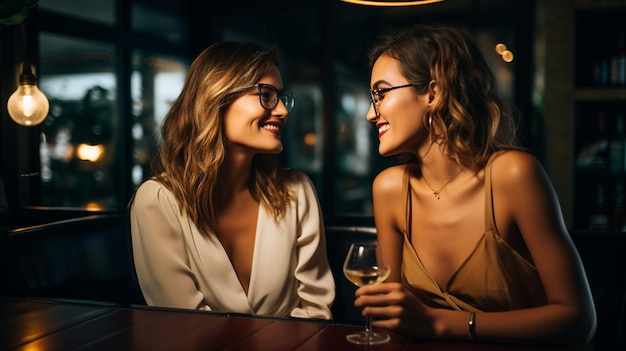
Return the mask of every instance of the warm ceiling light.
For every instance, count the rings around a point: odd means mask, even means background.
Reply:
[[[505,44],[501,43],[498,43],[495,47],[495,51],[501,56],[504,61],[508,63],[512,62],[514,58],[514,54],[507,48]]]
[[[397,1],[375,0],[340,0],[340,1],[348,3],[363,5],[369,6],[392,7],[409,6],[422,5],[441,2],[445,0],[417,0]]]
[[[502,55],[504,51],[508,50],[507,49],[506,45],[502,43],[498,43],[495,47],[495,52],[496,50],[497,54]]]
[[[507,50],[505,50],[502,54],[502,58],[505,62],[509,63],[513,61],[514,57],[514,55],[511,51]]]

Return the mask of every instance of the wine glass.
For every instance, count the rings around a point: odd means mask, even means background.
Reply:
[[[343,266],[343,272],[347,279],[358,287],[371,284],[376,284],[384,281],[390,275],[390,268],[385,262],[383,258],[382,247],[376,242],[370,242],[366,243],[353,243],[350,247]],[[373,345],[385,343],[390,340],[390,336],[385,333],[371,331],[371,317],[367,317],[365,331],[347,335],[346,339],[351,342],[357,344]]]

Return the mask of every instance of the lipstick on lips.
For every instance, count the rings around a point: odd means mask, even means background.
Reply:
[[[262,126],[263,129],[267,131],[276,135],[280,135],[281,133],[282,123],[277,121],[266,121]]]
[[[386,133],[389,129],[390,128],[388,123],[378,123],[377,122],[376,127],[378,131],[378,137],[379,139],[383,136],[382,135]]]

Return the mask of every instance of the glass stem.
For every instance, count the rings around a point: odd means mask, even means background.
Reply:
[[[367,316],[366,319],[365,333],[369,334],[373,331],[372,330],[371,326],[372,318],[371,316]]]

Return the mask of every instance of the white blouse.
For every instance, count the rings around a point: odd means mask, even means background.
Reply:
[[[226,253],[216,235],[201,235],[194,223],[184,214],[180,215],[178,204],[172,193],[155,180],[148,180],[137,189],[130,212],[133,255],[139,283],[147,305],[156,306],[287,317],[332,319],[330,309],[335,297],[335,287],[327,256],[323,220],[316,192],[309,178],[302,173],[298,180],[290,185],[295,196],[289,205],[284,219],[277,224],[270,213],[260,206],[258,217],[249,288],[247,296]]]

